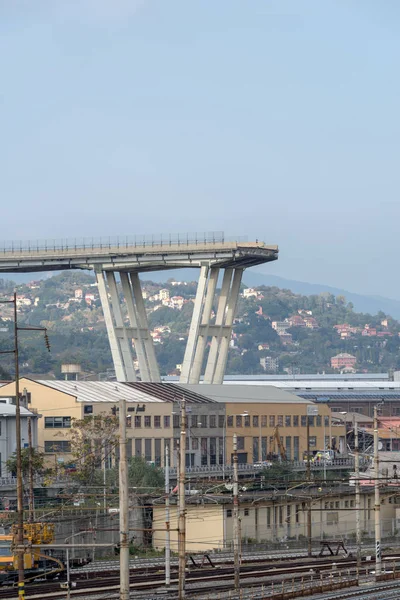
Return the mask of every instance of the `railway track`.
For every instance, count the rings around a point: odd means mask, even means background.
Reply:
[[[293,585],[299,581],[312,580],[320,575],[322,581],[322,572],[331,571],[335,562],[336,571],[347,573],[349,577],[355,573],[356,565],[355,559],[345,559],[339,560],[335,559],[325,558],[312,561],[298,561],[287,564],[255,561],[251,561],[241,566],[241,580],[245,585],[258,586],[262,583],[270,586],[276,586],[289,579]],[[232,566],[221,565],[213,568],[187,568],[187,586],[196,588],[203,586],[220,591],[232,588],[233,571]],[[71,595],[81,596],[96,593],[102,590],[117,590],[119,586],[119,575],[113,570],[101,573],[74,573],[70,579],[77,584]],[[146,590],[160,590],[164,585],[164,572],[157,567],[148,568],[141,571],[131,571],[130,578],[131,591],[142,592]],[[61,580],[26,585],[26,598],[39,598],[54,597],[65,594],[60,587]],[[6,599],[15,597],[10,588],[2,588],[0,592],[0,599]],[[384,560],[394,563],[400,561],[400,555],[389,555]],[[171,586],[177,585],[177,574],[174,569],[171,574]],[[363,565],[362,573],[374,562],[372,561]]]

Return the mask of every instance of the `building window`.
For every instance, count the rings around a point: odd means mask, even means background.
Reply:
[[[266,415],[262,415],[261,418],[261,427],[267,427],[267,417]]]
[[[283,426],[283,415],[278,415],[277,420],[277,425],[279,426]]]
[[[329,427],[329,416],[325,416],[324,419],[324,423],[325,427]]]
[[[295,507],[295,521],[297,525],[299,522],[300,505],[298,504],[296,504]]]
[[[223,415],[219,415],[218,418],[218,424],[219,428],[224,428],[225,422],[225,416]]]
[[[287,460],[291,460],[291,452],[292,448],[291,447],[292,445],[291,436],[286,436],[285,445],[286,454]]]
[[[155,456],[155,466],[157,467],[161,467],[161,439],[156,439],[154,440]]]
[[[200,415],[200,427],[203,428],[207,428],[208,424],[208,419],[207,415]]]
[[[71,417],[66,416],[68,417],[45,417],[45,428],[70,428],[71,426]]]
[[[337,525],[339,520],[338,519],[338,512],[327,512],[326,515],[326,521],[327,525]]]
[[[301,425],[302,427],[306,427],[307,425],[307,416],[303,415],[301,417]]]
[[[298,436],[294,436],[293,439],[293,459],[296,461],[300,460],[299,459],[299,438]]]
[[[245,446],[245,441],[244,443],[245,438],[242,436],[238,436],[237,439],[237,450],[244,450]]]
[[[154,428],[161,428],[161,416],[154,416]]]
[[[347,508],[349,507],[349,502],[350,501],[346,500],[344,502],[344,507]]]
[[[134,422],[135,428],[141,428],[141,416],[139,415],[135,415]]]
[[[271,427],[275,427],[275,416],[273,415],[269,415],[269,426]]]
[[[287,427],[291,427],[291,417],[290,415],[286,415],[285,418],[285,426]]]
[[[164,415],[164,428],[170,428],[170,416],[166,415]]]
[[[228,518],[232,517],[232,511],[231,509],[227,509],[226,514],[226,515]]]
[[[88,415],[93,414],[93,406],[91,405],[84,405],[84,415]]]
[[[229,427],[233,427],[233,416],[231,415],[229,416],[227,416],[227,426]]]
[[[127,415],[126,418],[126,426],[127,428],[131,428],[132,426],[132,419],[131,415]]]
[[[217,463],[217,441],[215,437],[210,437],[210,465],[216,465]]]
[[[246,415],[244,418],[244,426],[246,427],[250,427],[250,415]]]
[[[294,427],[298,427],[299,425],[299,417],[298,415],[294,415],[293,418],[293,425]]]
[[[135,456],[142,456],[142,439],[136,437],[134,442],[135,444]]]
[[[259,417],[258,415],[254,415],[252,419],[253,423],[253,427],[259,427]]]
[[[314,416],[310,416],[308,417],[309,421],[309,425],[310,427],[314,427],[315,425],[315,418]]]
[[[246,508],[244,510],[244,516],[249,516],[249,510],[250,509]]]
[[[316,425],[317,427],[321,427],[322,423],[322,418],[319,414],[316,418]]]
[[[216,415],[210,415],[210,428],[216,428],[217,425],[216,420]]]
[[[71,443],[72,442],[63,440],[63,441],[54,440],[52,441],[45,441],[44,444],[44,449],[46,453],[67,453],[71,452]]]
[[[152,460],[152,439],[145,439],[145,460],[149,462],[153,461]]]
[[[259,461],[260,460],[259,453],[259,438],[257,437],[253,437],[253,463],[255,463]]]
[[[173,417],[173,427],[175,428],[179,428],[180,426],[180,415],[178,414],[174,414]]]
[[[147,415],[145,416],[144,417],[144,427],[147,428],[151,428],[151,416]]]
[[[309,436],[309,442],[310,448],[316,448],[317,444],[317,440],[316,436]]]
[[[192,438],[192,450],[198,450],[199,446],[199,443],[198,438]]]
[[[242,416],[240,415],[236,415],[236,427],[242,427]]]
[[[197,428],[198,426],[198,415],[191,415],[191,427],[193,428]]]
[[[267,524],[267,528],[270,528],[271,526],[271,508],[269,507],[267,507],[267,519],[266,517]]]
[[[355,504],[353,499],[352,501],[351,499],[350,503],[350,507],[353,508]]]
[[[201,438],[201,465],[203,466],[207,466],[208,464],[208,439],[206,438]]]

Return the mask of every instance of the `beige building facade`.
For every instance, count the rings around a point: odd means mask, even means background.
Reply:
[[[240,535],[242,541],[251,543],[274,542],[307,538],[307,513],[308,497],[299,495],[295,497],[282,495],[281,497],[271,498],[249,496],[241,498],[239,511]],[[233,504],[231,499],[221,496],[213,496],[213,503],[208,500],[194,504],[193,497],[189,499],[186,508],[186,536],[188,552],[203,552],[231,547],[233,540]],[[353,541],[355,537],[355,498],[353,490],[341,493],[326,493],[314,494],[311,502],[312,526],[312,536],[314,540],[331,539],[341,539]],[[396,532],[396,510],[400,508],[393,493],[382,494],[381,508],[382,536],[387,537]],[[363,536],[374,537],[374,493],[372,488],[363,492],[361,498],[361,524]],[[165,506],[154,505],[153,520],[154,525],[153,544],[155,549],[165,548],[165,534],[163,530],[165,522]],[[173,506],[170,511],[171,517],[171,550],[178,552],[177,515]]]

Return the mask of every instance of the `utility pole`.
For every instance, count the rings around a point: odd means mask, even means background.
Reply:
[[[309,498],[307,506],[307,553],[308,557],[312,557],[312,521],[311,502],[311,498]],[[306,478],[309,483],[311,480],[310,451],[310,417],[307,413],[307,461]]]
[[[35,519],[34,514],[34,496],[33,473],[33,453],[32,434],[32,430],[31,417],[27,417],[28,425],[28,435],[29,457],[29,522],[33,523]]]
[[[235,590],[240,590],[240,568],[239,545],[239,508],[238,485],[238,467],[237,444],[237,435],[236,432],[233,436],[233,538],[234,560],[234,586]]]
[[[24,561],[24,525],[23,502],[22,454],[21,435],[21,419],[19,381],[19,357],[18,334],[19,330],[32,331],[43,331],[44,333],[46,347],[50,352],[50,346],[47,334],[47,329],[43,327],[18,327],[17,302],[17,295],[15,291],[12,300],[0,300],[0,304],[13,304],[14,328],[14,349],[10,350],[0,351],[0,354],[14,354],[15,372],[16,419],[16,464],[17,486],[17,532],[15,541],[17,546],[18,591],[18,596],[19,600],[24,600],[25,596]]]
[[[186,557],[186,518],[185,495],[186,443],[186,410],[185,399],[183,398],[181,402],[181,422],[180,445],[180,459],[179,482],[179,509],[178,532],[179,573],[178,574],[178,600],[185,600],[185,579]]]
[[[356,536],[357,558],[357,571],[359,571],[361,564],[361,529],[360,506],[360,480],[359,457],[359,451],[358,428],[358,424],[356,419],[354,416],[354,429],[355,451],[355,494],[356,516]]]
[[[165,510],[166,532],[165,560],[165,585],[168,587],[170,584],[170,504],[169,475],[169,446],[170,445],[166,444],[165,449]]]
[[[126,401],[123,397],[119,402],[119,496],[120,538],[120,600],[129,600],[129,506],[128,481],[126,443]]]
[[[375,501],[375,553],[376,557],[375,570],[375,575],[378,576],[381,574],[381,533],[380,510],[380,501],[379,478],[379,434],[378,429],[377,406],[374,406],[374,479]]]
[[[15,369],[15,383],[16,405],[16,460],[17,482],[17,524],[18,564],[18,596],[20,600],[24,600],[25,596],[24,563],[24,535],[23,494],[21,442],[21,418],[20,403],[19,380],[19,363],[18,340],[17,303],[17,296],[15,291],[13,297],[14,319],[14,347]]]

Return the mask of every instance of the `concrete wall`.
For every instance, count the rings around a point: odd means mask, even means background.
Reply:
[[[215,504],[192,506],[194,505],[187,505],[186,534],[186,544],[187,552],[205,552],[211,549],[223,548],[224,533],[223,506]],[[155,529],[153,536],[153,548],[160,550],[165,548],[165,507],[161,506],[155,506],[153,514],[153,526]],[[178,553],[178,527],[176,506],[171,506],[170,515],[170,526],[171,550]]]

